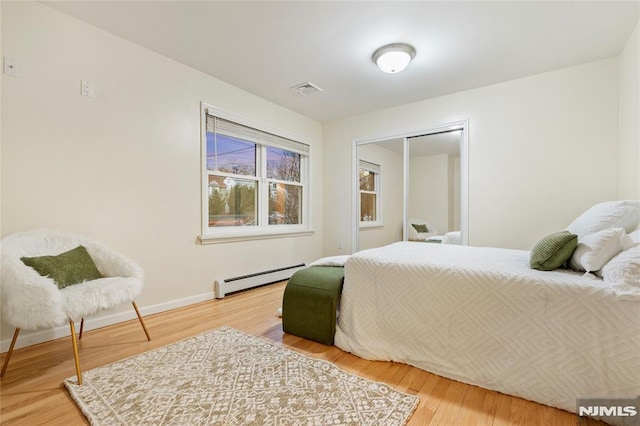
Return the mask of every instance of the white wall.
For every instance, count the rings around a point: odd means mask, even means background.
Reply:
[[[2,236],[18,231],[41,227],[56,228],[97,238],[140,263],[146,271],[145,289],[137,302],[142,307],[211,293],[214,280],[315,260],[322,255],[322,217],[322,183],[322,127],[320,123],[283,108],[56,11],[40,3],[22,2],[2,2],[2,54],[19,59],[20,71],[18,79],[2,75]],[[314,236],[206,245],[197,244],[201,220],[200,104],[201,100],[238,115],[302,137],[312,144],[312,204]],[[95,83],[95,97],[91,99],[79,95],[81,78]],[[2,339],[10,337],[11,329],[3,323]]]
[[[409,218],[424,220],[436,227],[441,235],[449,231],[449,175],[449,159],[447,154],[410,157],[409,172],[409,195],[408,202]]]
[[[469,240],[472,245],[530,249],[540,237],[562,229],[584,210],[596,202],[618,198],[618,57],[582,65],[450,95],[324,123],[324,152],[329,161],[324,162],[324,239],[325,255],[350,252],[350,246],[337,251],[335,241],[347,238],[351,231],[351,212],[328,208],[336,203],[347,204],[350,198],[349,174],[351,157],[351,140],[372,138],[404,133],[462,119],[469,118]]]
[[[402,154],[392,150],[384,148],[376,144],[367,144],[358,146],[358,152],[361,159],[381,166],[381,195],[383,226],[370,228],[364,227],[359,229],[358,244],[360,250],[369,248],[378,247],[402,240],[403,208],[403,158]],[[348,209],[341,209],[341,211],[350,211]],[[345,242],[351,239],[347,238]]]
[[[619,88],[620,98],[620,127],[619,176],[619,199],[640,199],[640,21],[629,38],[623,51],[620,56],[620,84]]]

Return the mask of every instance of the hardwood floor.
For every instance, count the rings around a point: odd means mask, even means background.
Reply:
[[[81,367],[87,370],[190,337],[223,325],[229,326],[311,356],[327,360],[347,371],[375,381],[384,382],[399,390],[420,396],[420,403],[408,425],[601,425],[597,421],[581,419],[570,413],[518,398],[449,380],[407,365],[388,362],[367,361],[333,347],[328,346],[283,333],[276,310],[281,304],[284,283],[278,283],[172,311],[144,317],[153,341],[148,342],[137,320],[86,332],[79,344]],[[69,337],[15,350],[1,386],[0,422],[4,425],[80,425],[88,423],[67,392],[62,383],[65,378],[75,375],[74,362]]]

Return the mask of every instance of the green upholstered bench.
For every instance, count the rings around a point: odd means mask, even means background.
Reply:
[[[286,285],[283,298],[282,315],[282,322],[284,332],[302,337],[329,345],[333,345],[336,326],[336,319],[344,278],[344,267],[312,266],[295,272]]]

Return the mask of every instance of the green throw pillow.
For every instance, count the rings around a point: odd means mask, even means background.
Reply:
[[[562,267],[568,259],[570,259],[577,246],[578,241],[578,237],[568,231],[564,231],[545,236],[532,249],[530,255],[530,267],[537,270],[548,271]]]
[[[417,232],[420,233],[427,233],[428,231],[428,229],[426,225],[424,224],[412,224],[412,225]]]
[[[95,264],[84,246],[79,246],[73,249],[55,256],[27,257],[20,258],[24,264],[31,267],[37,271],[40,275],[52,278],[60,289],[64,288],[68,286],[86,281],[97,279],[102,277]]]

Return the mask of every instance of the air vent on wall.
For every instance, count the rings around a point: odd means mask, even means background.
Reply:
[[[305,95],[304,96],[320,92],[323,90],[312,82],[304,82],[306,83],[299,84],[291,87],[290,89],[301,95]]]

